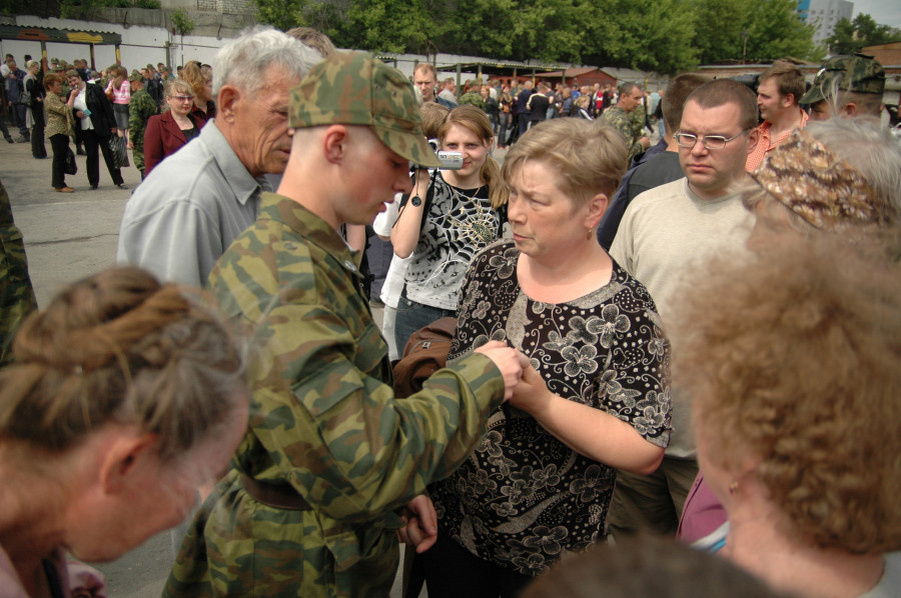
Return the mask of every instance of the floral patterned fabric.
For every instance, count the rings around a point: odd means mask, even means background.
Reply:
[[[646,289],[614,262],[611,282],[575,301],[556,305],[534,301],[521,292],[515,273],[519,252],[510,239],[493,244],[476,257],[463,285],[456,333],[448,358],[455,359],[492,340],[502,340],[525,353],[556,395],[603,410],[630,424],[648,441],[665,449],[670,436],[671,406],[668,383],[669,346],[660,329],[654,304]],[[528,575],[538,575],[565,552],[583,549],[605,537],[605,521],[617,470],[576,453],[546,431],[528,414],[505,403],[489,417],[487,433],[473,455],[450,477],[429,487],[443,531],[477,556]]]

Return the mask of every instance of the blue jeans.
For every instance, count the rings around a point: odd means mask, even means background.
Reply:
[[[456,317],[456,311],[429,306],[408,299],[405,288],[399,300],[395,320],[395,339],[397,350],[403,357],[405,345],[413,333],[437,320],[447,316]]]

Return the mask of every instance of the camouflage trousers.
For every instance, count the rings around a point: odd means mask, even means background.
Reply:
[[[16,330],[23,319],[38,307],[29,276],[23,238],[18,228],[12,224],[0,227],[0,367],[12,360],[10,346]],[[9,211],[8,201],[4,201],[1,209]],[[0,193],[6,196],[0,184]],[[6,221],[5,217],[0,217],[0,221]],[[9,212],[9,222],[13,217]]]
[[[210,596],[259,597],[273,598],[364,597],[383,598],[389,595],[399,561],[399,551],[395,531],[363,525],[350,532],[345,526],[340,533],[356,533],[368,549],[364,555],[350,563],[339,563],[330,550],[330,519],[315,510],[301,511],[278,509],[256,502],[242,487],[239,474],[233,470],[220,483],[197,514],[183,541],[163,594],[164,597]]]

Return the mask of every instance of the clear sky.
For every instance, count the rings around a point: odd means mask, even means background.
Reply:
[[[871,15],[877,23],[891,26],[897,28],[901,28],[901,3],[897,0],[854,0],[854,5],[852,18],[859,14],[864,13]]]

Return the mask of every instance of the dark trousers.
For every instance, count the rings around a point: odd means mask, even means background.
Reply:
[[[51,148],[53,153],[52,164],[52,186],[55,188],[61,188],[66,186],[65,179],[65,167],[66,151],[68,147],[69,136],[63,134],[56,134],[50,137]]]
[[[2,132],[3,137],[8,141],[12,140],[11,134],[10,136],[7,126],[5,117],[0,116],[0,132]]]
[[[33,119],[34,123],[31,132],[31,144],[33,157],[38,158],[45,158],[47,155],[44,136],[45,123],[44,118],[44,112],[42,104],[38,103],[36,108],[32,108]]]
[[[100,137],[94,129],[82,130],[82,138],[86,154],[86,168],[89,185],[94,186],[99,185],[99,163],[98,148],[101,151],[108,170],[114,184],[119,185],[124,183],[120,169],[114,165],[114,160],[112,152],[108,144],[109,135]]]
[[[516,598],[533,579],[512,569],[504,567],[482,559],[474,555],[444,533],[439,527],[438,541],[430,549],[415,558],[422,560],[429,598]]]
[[[27,139],[29,136],[29,132],[26,123],[26,118],[27,108],[24,104],[14,103],[12,107],[12,110],[15,115],[16,119],[15,123],[18,127],[21,135]]]
[[[526,112],[518,114],[519,136],[523,135],[528,129],[530,120],[531,112],[530,111]]]

